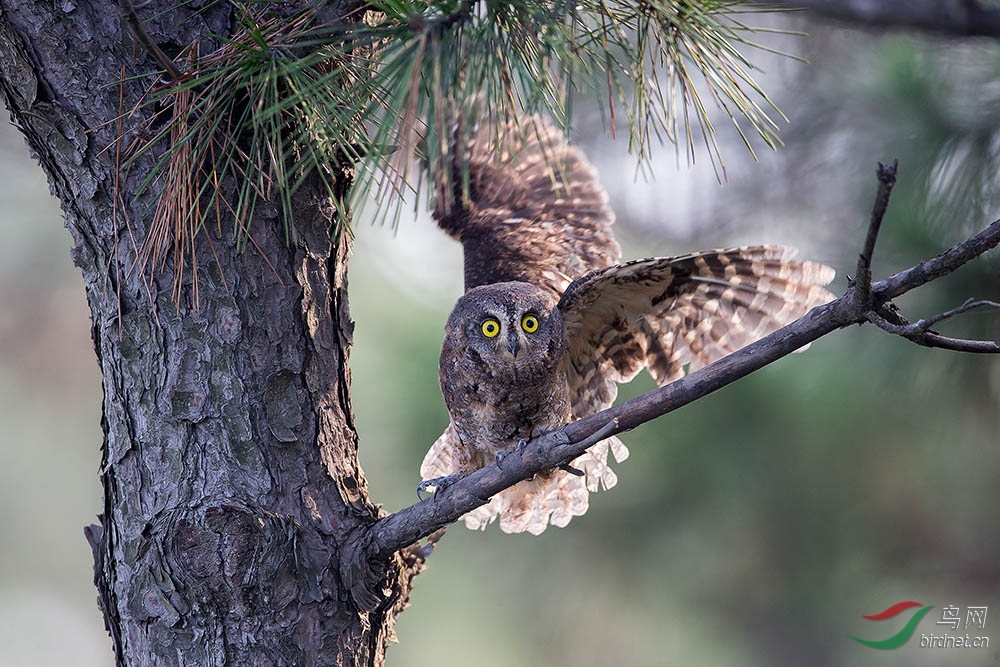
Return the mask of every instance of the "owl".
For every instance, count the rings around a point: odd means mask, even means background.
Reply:
[[[777,329],[834,298],[825,288],[835,272],[823,264],[794,260],[795,249],[778,246],[750,246],[619,263],[620,249],[611,231],[614,216],[593,167],[564,134],[541,117],[532,117],[468,128],[458,119],[449,147],[449,165],[435,191],[434,215],[442,229],[463,244],[466,291],[447,319],[439,367],[440,384],[451,422],[427,453],[420,468],[424,488],[439,488],[496,460],[534,437],[611,406],[619,383],[628,382],[645,368],[661,386],[712,362]],[[588,510],[589,495],[618,483],[609,461],[624,462],[629,451],[616,436],[597,443],[564,467],[546,470],[493,496],[488,503],[462,516],[467,528],[484,529],[497,519],[502,532],[541,534],[550,524],[561,527]]]

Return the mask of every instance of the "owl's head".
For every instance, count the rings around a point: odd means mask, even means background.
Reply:
[[[548,292],[525,282],[503,282],[473,288],[460,298],[447,321],[444,355],[448,350],[461,350],[473,359],[478,358],[493,371],[512,369],[550,368],[558,364],[564,351],[563,322],[554,297]]]

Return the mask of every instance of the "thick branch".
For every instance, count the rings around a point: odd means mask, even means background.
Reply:
[[[916,29],[932,33],[954,36],[1000,36],[1000,10],[976,0],[769,0],[766,4],[806,9],[820,15],[869,27]]]
[[[590,437],[601,430],[603,437],[629,430],[690,403],[751,373],[839,328],[869,321],[870,301],[859,297],[856,284],[852,284],[842,297],[814,309],[800,319],[740,350],[675,382],[621,404],[567,425],[530,442],[521,453],[512,450],[499,464],[488,465],[440,491],[432,499],[420,502],[379,520],[369,529],[367,553],[374,558],[386,558],[396,551],[418,540],[488,501],[491,496],[541,471],[572,460],[592,444]],[[981,232],[934,258],[871,285],[871,299],[880,303],[951,272],[956,268],[1000,244],[1000,220]]]

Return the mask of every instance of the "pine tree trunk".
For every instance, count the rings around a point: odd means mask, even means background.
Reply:
[[[150,79],[118,81],[156,69],[145,50],[133,42],[114,2],[0,0],[0,91],[61,203],[92,311],[94,347],[103,376],[103,516],[86,532],[94,550],[99,599],[120,665],[381,665],[396,613],[403,607],[420,559],[396,557],[387,563],[367,563],[359,555],[359,529],[377,517],[359,464],[349,396],[348,350],[352,339],[346,289],[347,237],[330,238],[337,216],[346,216],[308,183],[295,195],[297,240],[288,246],[275,205],[260,205],[251,229],[256,246],[240,254],[227,227],[201,234],[195,246],[199,277],[196,308],[190,268],[185,274],[181,304],[174,304],[171,265],[151,275],[135,268],[136,249],[148,229],[159,188],[137,196],[137,188],[153,166],[149,157],[132,164],[116,187],[117,117],[137,102]],[[147,23],[151,37],[169,53],[208,35],[229,35],[236,24],[229,3],[218,3],[198,15],[192,2]],[[124,126],[127,146],[137,122],[130,118]],[[146,6],[143,15],[157,15],[158,7]],[[350,178],[342,173],[339,184],[346,189]]]

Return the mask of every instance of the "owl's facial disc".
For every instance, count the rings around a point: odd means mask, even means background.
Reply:
[[[464,350],[474,363],[486,365],[492,373],[516,372],[528,378],[558,363],[563,351],[563,337],[562,322],[553,296],[530,284],[518,282],[505,282],[475,287],[462,296],[451,313],[446,330],[453,339],[452,348]]]

